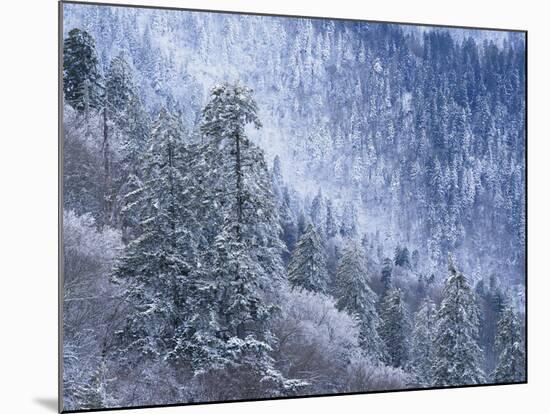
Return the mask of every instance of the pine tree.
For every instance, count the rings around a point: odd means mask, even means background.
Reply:
[[[429,387],[433,386],[433,371],[434,343],[436,328],[436,315],[437,311],[435,303],[429,298],[425,298],[414,317],[412,333],[410,359],[408,367],[413,374],[415,379],[415,385],[422,387]]]
[[[366,261],[361,248],[355,241],[349,241],[345,248],[336,273],[336,289],[335,296],[337,301],[336,305],[338,309],[346,311],[359,319],[360,334],[359,339],[360,345],[365,354],[375,360],[384,360],[384,345],[377,331],[380,324],[380,320],[376,309],[377,295],[373,292],[368,283]]]
[[[509,305],[501,314],[500,320],[498,322],[497,335],[495,341],[495,346],[498,356],[497,365],[493,375],[494,381],[498,383],[521,382],[525,381],[525,372],[526,368],[525,353],[525,345],[522,337],[520,320],[516,311]]]
[[[144,180],[134,194],[135,201],[129,208],[139,224],[139,231],[127,245],[113,272],[113,280],[124,286],[133,309],[129,314],[125,327],[120,333],[120,352],[135,351],[139,358],[162,358],[176,346],[178,332],[183,330],[191,313],[188,301],[192,270],[196,267],[196,242],[199,236],[193,223],[193,212],[186,200],[189,187],[184,161],[185,149],[182,145],[174,118],[162,109],[153,126],[149,149],[144,160],[143,174]]]
[[[282,231],[281,237],[286,246],[286,249],[283,255],[286,264],[290,259],[290,254],[295,248],[298,236],[298,232],[296,220],[297,220],[291,206],[291,201],[288,188],[285,186],[282,191],[281,199],[279,201],[279,214]]]
[[[312,223],[317,227],[317,230],[323,237],[325,232],[325,206],[324,199],[320,188],[318,192],[314,198],[311,205],[310,211],[310,215]]]
[[[467,280],[463,274],[457,270],[451,258],[449,258],[449,270],[450,274],[445,283],[442,302],[437,315],[437,329],[435,339],[434,374],[434,383],[438,386],[446,386],[476,384],[482,383],[486,378],[482,369],[482,351],[477,342],[479,334],[479,313],[474,294],[471,290]]]
[[[112,59],[106,76],[105,87],[107,103],[110,113],[117,123],[128,121],[123,118],[131,101],[136,94],[136,89],[133,78],[133,71],[122,53],[116,57]]]
[[[116,406],[116,401],[108,392],[106,387],[107,383],[107,367],[105,362],[101,362],[99,366],[93,373],[88,383],[75,389],[75,396],[78,402],[79,409],[88,409],[90,410],[107,408]]]
[[[328,239],[335,237],[338,232],[338,226],[332,201],[331,199],[327,199],[326,206],[326,219],[325,228],[327,240]]]
[[[389,291],[393,284],[392,283],[392,268],[393,268],[391,259],[387,257],[383,260],[383,264],[381,274],[381,279],[380,279],[382,283],[384,296],[387,291]]]
[[[106,78],[104,117],[104,167],[106,196],[110,202],[105,213],[112,215],[113,224],[123,228],[125,232],[136,225],[129,216],[122,213],[129,200],[125,196],[138,188],[137,182],[142,179],[140,175],[139,166],[142,161],[149,135],[151,122],[139,98],[134,81],[133,71],[122,54],[112,59]],[[120,152],[116,158],[118,158],[117,168],[111,173],[112,156],[109,152],[111,138],[115,132],[119,135],[120,147]],[[113,124],[115,131],[109,131],[108,122]],[[184,131],[175,131],[178,135],[182,135]]]
[[[411,266],[408,247],[404,247],[398,246],[395,248],[394,261],[395,265],[400,266],[406,268],[410,268]]]
[[[101,85],[101,77],[96,49],[94,40],[88,32],[75,28],[70,31],[67,38],[64,39],[63,52],[63,86],[65,101],[78,111],[87,111],[90,109],[96,109],[102,106],[103,89]]]
[[[280,229],[276,206],[271,187],[271,179],[262,151],[249,140],[245,133],[245,126],[250,123],[260,129],[261,124],[257,114],[257,106],[252,97],[252,90],[244,86],[225,84],[213,88],[210,101],[204,109],[201,130],[206,141],[201,150],[212,163],[202,163],[207,182],[211,184],[203,196],[204,202],[217,207],[213,224],[219,226],[202,258],[198,286],[199,308],[194,325],[194,337],[200,339],[202,345],[194,356],[195,372],[207,374],[223,367],[230,376],[227,381],[266,387],[263,392],[272,392],[297,385],[283,377],[274,366],[270,355],[272,340],[269,323],[275,308],[273,301],[284,274],[281,258],[283,247],[279,238]]]
[[[380,305],[380,315],[381,323],[379,329],[379,334],[385,345],[387,356],[387,361],[391,366],[398,367],[403,367],[407,361],[408,345],[407,341],[409,328],[403,295],[400,289],[391,289],[385,295]]]
[[[355,205],[351,202],[347,202],[344,207],[342,218],[342,222],[340,230],[342,237],[346,237],[348,238],[357,236],[357,209]]]
[[[308,224],[304,234],[300,238],[292,255],[288,268],[288,277],[292,286],[311,291],[325,293],[328,291],[329,281],[327,269],[326,256],[325,248],[319,235],[312,224]]]

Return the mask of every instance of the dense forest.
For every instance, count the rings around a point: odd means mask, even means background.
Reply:
[[[65,4],[63,34],[63,210],[64,280],[63,315],[63,409],[81,409],[512,382],[525,381],[525,45],[522,33],[418,27],[390,24]]]

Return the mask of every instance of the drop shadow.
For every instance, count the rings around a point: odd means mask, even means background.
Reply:
[[[58,412],[58,402],[57,398],[34,398],[34,400],[33,400],[36,404],[41,406],[47,409],[52,412]]]

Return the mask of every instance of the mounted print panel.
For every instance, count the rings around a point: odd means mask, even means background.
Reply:
[[[205,403],[526,382],[526,32],[303,17],[278,16],[63,2],[61,6],[61,209],[61,411]]]

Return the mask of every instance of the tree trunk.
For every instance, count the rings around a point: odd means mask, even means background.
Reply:
[[[110,158],[110,149],[108,135],[108,121],[107,110],[106,105],[103,110],[103,152],[104,174],[104,188],[103,201],[104,205],[103,218],[103,225],[110,223],[111,219],[111,183]]]
[[[241,230],[243,207],[242,182],[242,167],[241,163],[240,142],[240,135],[237,131],[235,142],[236,160],[235,164],[236,182],[236,199],[237,203],[236,207],[237,211],[237,224],[236,228],[237,236],[237,241],[241,243]]]

